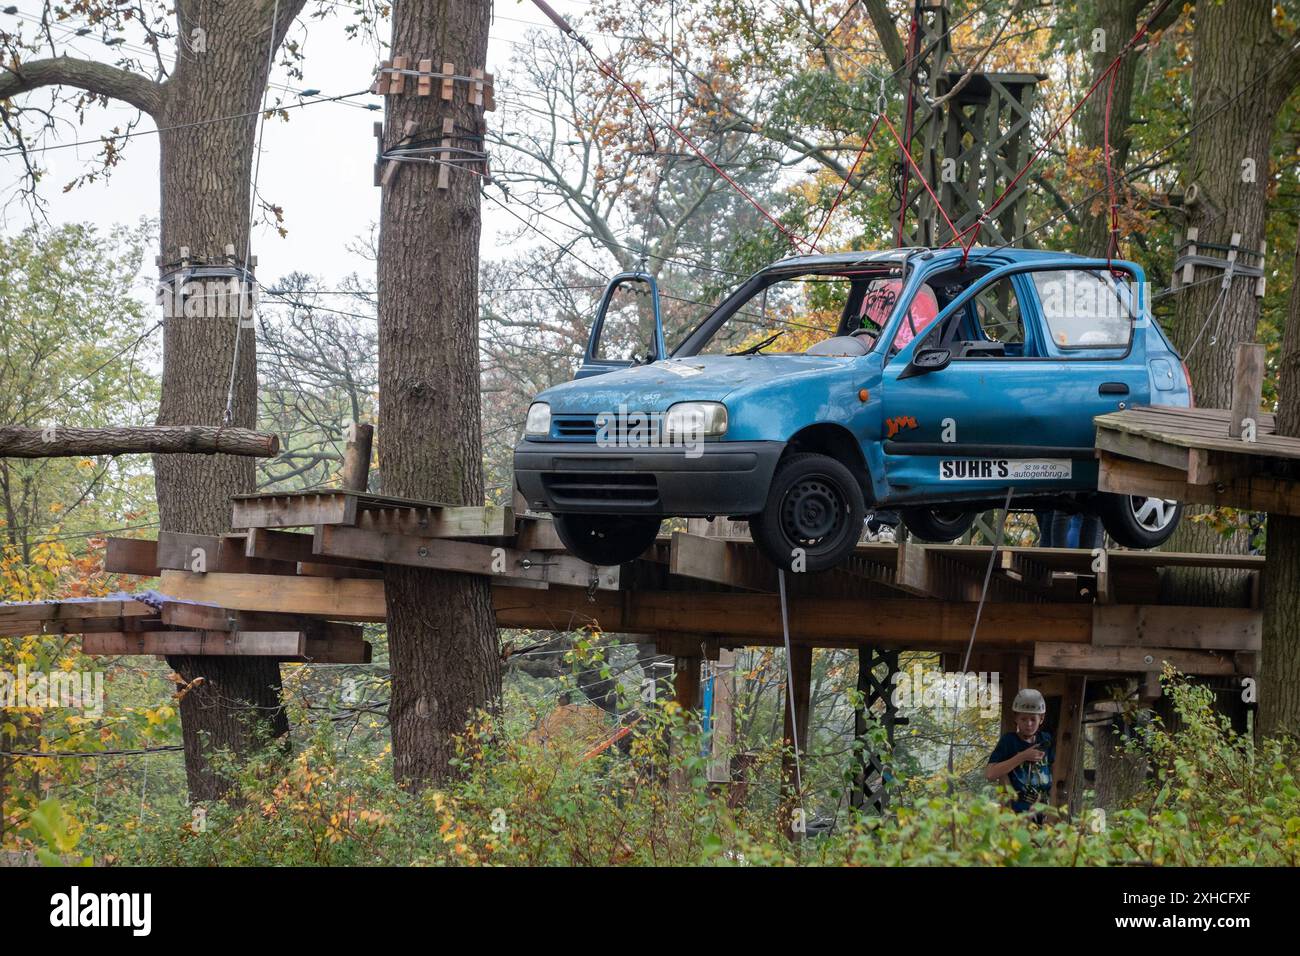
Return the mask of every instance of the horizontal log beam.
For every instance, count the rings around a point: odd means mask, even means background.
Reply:
[[[384,583],[379,580],[338,579],[259,574],[212,573],[200,574],[163,570],[160,590],[169,597],[181,601],[204,603],[225,609],[311,615],[333,620],[381,622],[385,620]]]
[[[134,599],[76,599],[57,601],[20,602],[0,604],[0,628],[8,629],[9,625],[37,622],[47,622],[93,618],[144,617],[156,614],[156,610]]]
[[[1161,671],[1166,662],[1185,674],[1208,676],[1230,676],[1246,669],[1238,667],[1233,653],[1166,648],[1110,647],[1047,642],[1041,642],[1034,647],[1034,670],[1094,673],[1152,673]]]
[[[214,426],[146,426],[103,428],[80,428],[57,426],[38,428],[0,426],[0,457],[37,458],[131,454],[224,454],[253,457],[273,457],[279,453],[279,436],[240,428],[225,428]]]

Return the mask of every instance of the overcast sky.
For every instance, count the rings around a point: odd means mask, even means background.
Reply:
[[[363,107],[382,104],[382,97],[367,95],[339,103],[318,103],[290,111],[290,122],[274,120],[265,123],[259,182],[260,195],[283,208],[288,236],[282,239],[268,226],[255,231],[251,247],[259,259],[258,273],[264,284],[295,270],[335,279],[367,265],[346,250],[349,243],[366,235],[378,216],[380,191],[373,186],[374,124],[383,114]],[[54,142],[90,141],[88,145],[46,150],[41,156],[48,173],[40,188],[52,223],[87,221],[106,227],[159,215],[158,138],[151,134],[135,136],[126,147],[125,157],[109,179],[65,193],[61,190],[100,152],[97,136],[129,121],[136,111],[119,106],[92,110],[85,127],[60,126]],[[307,21],[302,81],[290,81],[281,68],[272,75],[272,92],[284,94],[286,104],[299,102],[296,92],[316,88],[326,97],[368,89],[380,54],[371,43],[347,39],[342,26],[351,19],[342,7],[337,17]],[[533,26],[555,29],[529,1],[496,0],[488,53],[487,72],[506,73],[515,43]],[[492,258],[500,244],[499,235],[519,224],[491,203],[484,203],[483,257]],[[84,37],[71,36],[82,20],[55,29],[73,38],[61,46],[71,56],[111,59],[97,32]],[[28,36],[41,3],[27,0],[17,3],[18,15],[0,13],[0,23],[12,30],[18,18],[26,20]],[[18,203],[9,204],[0,224],[7,233],[20,230],[31,222],[30,212]],[[0,174],[8,196],[24,170],[19,159],[0,157]],[[552,6],[566,16],[578,17],[591,5],[585,0],[550,0]],[[150,256],[142,291],[150,299],[153,263]],[[146,116],[138,129],[154,130],[153,122]],[[317,9],[322,0],[309,0],[307,11]],[[502,113],[487,114],[491,125]]]

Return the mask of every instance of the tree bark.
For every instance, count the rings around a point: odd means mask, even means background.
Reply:
[[[439,165],[403,163],[382,195],[378,265],[379,339],[379,418],[385,492],[397,496],[474,504],[483,503],[478,346],[479,176],[462,168],[449,169],[449,189],[438,190]],[[493,707],[500,693],[500,663],[495,619],[486,578],[390,565],[385,574],[392,681],[390,712],[396,778],[413,791],[447,778],[453,753],[452,736],[462,731],[476,709]],[[428,58],[436,65],[449,61],[460,74],[484,66],[491,10],[490,0],[398,0],[393,9],[392,52],[416,62]],[[469,104],[467,83],[455,82],[453,102],[413,95],[414,81],[407,77],[407,92],[387,96],[384,148],[394,147],[408,122],[416,123],[415,139],[441,139],[442,119],[455,120],[459,148],[480,149],[485,125],[481,108]]]
[[[1259,674],[1259,733],[1268,735],[1300,733],[1300,518],[1270,513],[1267,526],[1267,556],[1262,593],[1263,627]],[[1291,291],[1279,367],[1280,400],[1276,418],[1276,434],[1293,437],[1300,437],[1300,394],[1287,392],[1292,384],[1300,382],[1300,237],[1298,233],[1293,263]]]
[[[272,457],[279,453],[279,436],[244,429],[206,426],[92,428],[40,428],[0,427],[0,457],[35,458],[181,452],[259,457]]]
[[[272,29],[273,0],[226,4],[219,17],[202,16],[196,0],[178,3],[178,30],[188,36],[189,23],[204,23],[207,51],[177,58],[174,72],[164,86],[164,101],[159,115],[161,162],[161,253],[163,264],[180,262],[184,246],[191,257],[218,260],[232,244],[241,263],[248,252],[251,165],[262,96],[268,77],[268,44],[279,45],[304,0],[279,0],[278,20]],[[225,795],[231,783],[213,770],[208,755],[221,748],[243,754],[266,737],[286,734],[289,726],[280,701],[279,663],[262,658],[168,657],[169,664],[189,687],[180,704],[190,799],[210,800]],[[255,329],[239,327],[240,318],[173,317],[164,319],[164,360],[159,425],[222,425],[237,338],[231,426],[253,428],[256,416]],[[162,530],[216,535],[229,530],[230,496],[255,489],[254,463],[251,458],[226,455],[157,455],[153,468]]]
[[[1269,4],[1260,2],[1229,3],[1201,0],[1196,7],[1192,118],[1194,124],[1184,186],[1196,186],[1196,199],[1187,204],[1186,226],[1198,228],[1198,243],[1229,244],[1234,233],[1240,233],[1240,248],[1259,251],[1264,238],[1270,149],[1275,121],[1296,80],[1296,54],[1274,29]],[[1254,341],[1261,306],[1249,278],[1235,278],[1216,311],[1220,282],[1208,282],[1181,290],[1173,329],[1175,345],[1184,352],[1198,406],[1229,407],[1235,344]],[[1161,590],[1166,601],[1198,605],[1239,604],[1249,584],[1242,572],[1180,569],[1164,573]],[[1224,537],[1205,524],[1187,520],[1196,509],[1190,509],[1167,547],[1171,550],[1238,554],[1245,549],[1245,533]],[[1202,267],[1196,270],[1196,280],[1215,275]],[[1188,353],[1199,334],[1200,342]]]

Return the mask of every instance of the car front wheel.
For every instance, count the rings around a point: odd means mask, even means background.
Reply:
[[[768,559],[778,567],[796,571],[823,571],[836,566],[853,551],[862,533],[865,515],[865,502],[860,484],[851,471],[837,459],[815,453],[799,453],[791,456],[781,464],[773,478],[764,511],[750,519],[751,531],[756,544]]]
[[[625,516],[570,514],[554,514],[553,524],[557,534],[570,553],[594,565],[609,566],[619,565],[636,559],[654,544],[662,520],[655,516]]]
[[[1180,522],[1183,504],[1169,499],[1100,493],[1095,508],[1109,536],[1120,546],[1141,549],[1155,548],[1169,539]]]

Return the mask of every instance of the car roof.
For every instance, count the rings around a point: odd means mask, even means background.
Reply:
[[[873,264],[887,265],[900,264],[912,255],[928,262],[959,261],[964,254],[961,248],[902,247],[893,249],[870,251],[855,251],[786,257],[765,267],[761,272],[830,269]],[[970,250],[968,258],[974,260],[993,256],[1011,262],[1040,262],[1047,264],[1054,262],[1086,261],[1096,258],[1058,251],[975,246]]]

